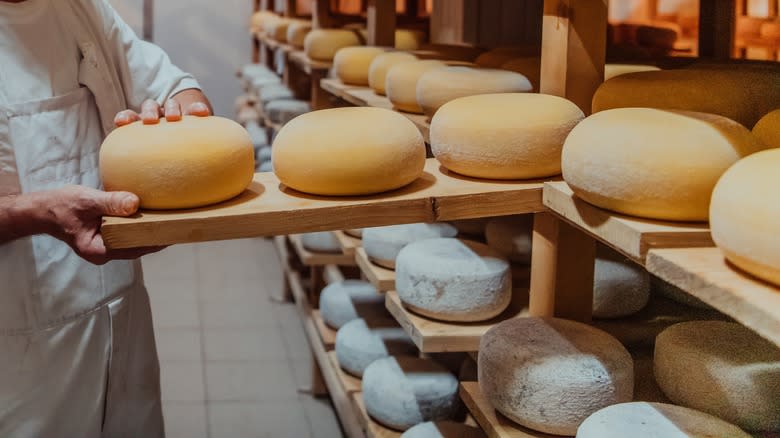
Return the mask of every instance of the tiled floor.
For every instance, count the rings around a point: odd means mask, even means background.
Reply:
[[[282,284],[282,276],[272,241],[263,239],[244,240],[175,246],[143,259],[146,282],[151,299],[161,366],[163,407],[168,438],[239,438],[248,437],[279,438],[337,438],[343,436],[329,400],[317,399],[298,393],[297,388],[310,385],[310,351],[294,305],[270,302],[269,297],[278,294]]]

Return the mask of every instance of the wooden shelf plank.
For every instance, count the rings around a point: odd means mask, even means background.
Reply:
[[[197,209],[168,211],[142,211],[130,218],[106,217],[100,230],[108,247],[117,248],[166,245],[214,240],[338,230],[407,223],[440,221],[537,212],[543,210],[542,195],[543,181],[499,181],[479,180],[456,175],[442,168],[435,159],[427,159],[424,175],[408,186],[398,190],[378,195],[357,197],[331,197],[310,195],[294,191],[282,185],[272,172],[256,173],[252,184],[244,193],[233,199],[216,205]]]
[[[303,245],[302,240],[302,236],[298,234],[293,234],[288,237],[299,258],[304,265],[311,266],[339,265],[346,266],[355,266],[355,261],[354,256],[348,255],[341,253],[329,253],[313,252],[306,249]]]
[[[335,351],[329,351],[328,355],[331,365],[337,374],[342,387],[345,392],[350,395],[357,392],[360,392],[362,383],[360,379],[346,373],[341,368]]]
[[[313,320],[321,341],[326,351],[334,350],[335,345],[336,331],[329,327],[325,323],[320,313],[319,309],[315,309],[311,311],[311,316]]]
[[[351,236],[347,234],[343,231],[335,231],[334,234],[342,248],[342,252],[346,255],[354,257],[357,248],[362,245],[361,239]]]
[[[325,71],[329,70],[332,64],[328,62],[317,61],[310,59],[303,51],[291,51],[288,56],[288,59],[306,73],[310,75],[316,70]]]
[[[361,392],[352,393],[353,403],[356,407],[358,415],[358,420],[361,424],[368,438],[399,438],[403,433],[386,427],[373,420],[367,413]]]
[[[527,316],[528,295],[526,290],[516,289],[513,301],[507,310],[497,317],[486,321],[471,323],[438,321],[415,314],[404,307],[396,291],[390,291],[386,293],[386,307],[413,341],[420,351],[424,353],[445,352],[467,352],[478,351],[481,337],[494,325],[509,318]]]
[[[370,261],[364,248],[360,247],[356,249],[355,256],[356,263],[367,280],[381,292],[385,292],[395,289],[395,272],[392,270],[378,266]]]
[[[286,52],[291,52],[295,50],[295,48],[288,44],[277,41],[267,36],[258,36],[261,44],[274,51],[278,49],[282,49]]]
[[[570,187],[564,182],[547,182],[544,187],[543,198],[544,205],[558,216],[632,259],[643,266],[649,249],[667,248],[709,247],[714,245],[710,235],[708,224],[656,221],[630,217],[607,211],[591,205],[576,197]]]
[[[752,277],[740,271],[729,263],[718,248],[708,248],[665,249],[653,250],[648,254],[647,265],[648,271],[669,282],[739,322],[780,347],[780,289]]]

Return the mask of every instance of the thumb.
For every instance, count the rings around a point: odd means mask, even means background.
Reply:
[[[96,205],[101,211],[102,215],[118,216],[125,217],[134,214],[138,209],[140,204],[140,200],[137,195],[129,192],[101,192],[101,194],[96,201]]]

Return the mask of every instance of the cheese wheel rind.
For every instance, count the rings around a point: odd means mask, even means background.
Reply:
[[[369,68],[368,81],[369,85],[377,95],[385,95],[385,86],[387,74],[394,65],[399,63],[406,62],[416,61],[417,59],[415,55],[405,52],[388,52],[377,55],[373,60]]]
[[[780,148],[780,109],[777,109],[764,116],[757,122],[752,131],[755,136],[760,140],[769,148]]]
[[[418,223],[416,224],[404,224],[381,227],[367,228],[362,232],[363,247],[370,260],[380,266],[390,269],[395,269],[395,261],[398,254],[406,245],[419,240],[443,237],[453,237],[457,235],[457,229],[446,223]]]
[[[601,258],[596,258],[594,273],[593,318],[620,318],[634,314],[642,310],[647,304],[650,298],[650,280],[649,275],[645,269],[629,261],[618,261]]]
[[[345,47],[337,51],[334,57],[332,71],[344,84],[364,86],[368,85],[369,70],[373,60],[379,55],[387,50],[379,47]]]
[[[609,80],[618,76],[633,73],[643,72],[650,71],[657,71],[661,69],[653,65],[630,64],[605,64],[605,81]]]
[[[314,60],[327,62],[332,61],[337,51],[342,48],[346,47],[363,45],[362,44],[359,34],[355,31],[343,29],[313,29],[308,33],[304,39],[304,53],[310,58]]]
[[[401,62],[393,65],[386,74],[385,93],[395,109],[406,112],[421,114],[423,111],[417,101],[417,83],[421,76],[426,72],[435,69],[445,68],[448,65],[438,60],[417,61]]]
[[[400,438],[487,438],[484,432],[480,429],[476,427],[450,421],[439,421],[435,422],[427,422],[421,423],[405,431]]]
[[[417,350],[412,341],[402,328],[393,325],[394,321],[372,321],[370,327],[366,320],[359,318],[346,323],[337,331],[335,346],[336,355],[340,366],[343,370],[354,376],[361,377],[368,366],[376,360],[395,354],[414,354]]]
[[[327,253],[340,253],[342,250],[341,246],[338,240],[332,232],[314,232],[310,233],[305,233],[301,235],[301,242],[303,247],[309,251]]]
[[[287,42],[292,46],[298,48],[303,48],[306,35],[312,30],[312,24],[310,21],[296,20],[289,24],[287,31]]]
[[[355,319],[361,318],[371,320],[380,317],[388,318],[384,297],[374,286],[367,282],[358,280],[346,280],[330,284],[322,290],[319,300],[320,313],[325,323],[332,328],[339,329],[345,324]]]

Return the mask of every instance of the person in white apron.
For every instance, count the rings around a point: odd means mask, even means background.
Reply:
[[[103,138],[113,128],[141,118],[152,124],[164,113],[173,122],[181,117],[180,105],[199,116],[209,114],[208,103],[193,78],[175,67],[159,48],[139,40],[104,0],[0,0],[0,437],[159,437],[164,435],[160,399],[159,368],[152,327],[151,312],[139,262],[128,261],[154,249],[112,252],[105,249],[98,230],[102,214],[130,215],[138,208],[138,198],[128,193],[106,193],[99,191],[98,151]]]

